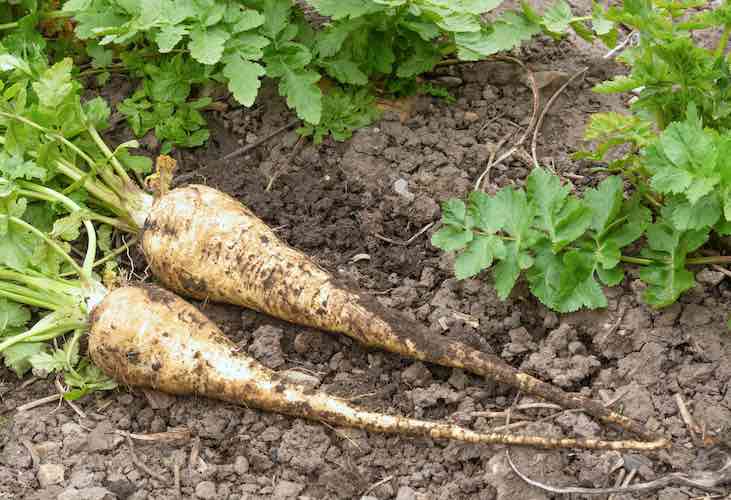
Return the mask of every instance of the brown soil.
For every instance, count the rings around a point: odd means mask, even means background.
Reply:
[[[517,131],[509,146],[530,120],[532,99],[520,68],[504,62],[449,67],[431,78],[452,85],[458,103],[450,105],[433,98],[419,98],[406,121],[391,113],[347,142],[304,147],[291,157],[296,135],[290,132],[223,167],[205,166],[243,144],[255,141],[293,118],[269,86],[252,110],[236,108],[209,117],[213,137],[206,149],[179,152],[178,184],[204,183],[236,196],[292,245],[315,257],[322,266],[374,293],[385,305],[406,311],[425,325],[504,359],[564,388],[606,401],[673,440],[675,448],[648,457],[612,452],[543,452],[516,449],[514,459],[532,477],[556,485],[611,486],[624,470],[637,469],[637,477],[647,481],[668,472],[710,467],[707,454],[694,448],[674,398],[681,394],[700,427],[721,436],[731,423],[731,338],[724,324],[731,308],[731,285],[723,275],[709,269],[700,273],[698,286],[672,307],[656,312],[641,303],[639,283],[631,272],[623,286],[609,291],[609,309],[558,316],[545,308],[519,286],[508,301],[499,301],[487,278],[458,282],[451,276],[451,260],[428,243],[435,226],[405,246],[384,240],[404,241],[440,218],[439,201],[466,193],[483,170],[492,150],[508,133]],[[509,470],[502,448],[389,437],[327,426],[202,399],[169,397],[124,390],[78,401],[87,418],[81,418],[67,405],[46,405],[19,413],[15,407],[56,392],[51,381],[41,379],[25,385],[7,371],[0,371],[0,499],[285,499],[541,499],[557,497],[525,485]],[[365,349],[348,339],[289,325],[250,311],[204,303],[200,308],[240,345],[271,368],[293,371],[298,379],[377,411],[450,421],[484,430],[504,424],[504,418],[488,414],[508,408],[516,395],[506,387],[459,372]],[[538,142],[538,158],[579,187],[597,182],[599,177],[569,157],[580,146],[584,124],[592,112],[623,109],[621,98],[594,95],[589,88],[621,68],[601,58],[605,51],[573,37],[559,43],[540,39],[515,54],[537,74],[544,100],[576,70],[590,68],[561,95],[546,117]],[[560,417],[518,428],[515,432],[616,437],[579,413],[564,413]],[[529,139],[513,157],[490,171],[487,189],[524,181],[531,168]],[[191,430],[192,438],[172,443],[136,441],[136,456],[159,478],[154,478],[132,463],[128,444],[116,430],[145,434],[183,426]],[[700,493],[674,487],[626,498],[684,500]],[[537,420],[555,412],[539,408],[515,416]],[[273,172],[279,173],[269,192],[265,189]]]

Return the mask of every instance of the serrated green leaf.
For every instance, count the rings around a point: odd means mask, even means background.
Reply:
[[[452,11],[437,18],[436,23],[441,29],[447,32],[478,32],[482,29],[479,16],[466,12],[460,12]]]
[[[28,361],[32,368],[46,374],[52,373],[58,371],[62,371],[66,366],[65,356],[62,350],[55,350],[52,354],[45,352],[40,352],[33,355],[28,358]]]
[[[56,108],[61,105],[66,98],[72,93],[73,89],[71,78],[71,72],[73,64],[71,58],[65,58],[44,71],[38,81],[32,83],[32,87],[38,97],[40,104],[47,108]]]
[[[131,154],[128,149],[124,148],[118,150],[115,155],[124,166],[125,168],[134,172],[140,175],[145,175],[151,173],[153,169],[152,160],[145,156]]]
[[[0,173],[5,179],[10,180],[22,179],[29,180],[38,179],[44,181],[47,175],[47,170],[39,165],[33,160],[26,160],[21,157],[16,155],[12,156],[8,156],[5,152],[0,152]]]
[[[691,184],[693,180],[692,174],[685,170],[668,165],[657,169],[651,180],[651,185],[654,190],[661,193],[674,193],[676,194],[685,192]]]
[[[585,192],[584,201],[592,213],[592,218],[591,227],[596,233],[600,234],[604,232],[620,213],[623,203],[623,183],[620,177],[613,176],[607,178],[600,183],[596,189],[590,189]]]
[[[684,199],[676,197],[668,201],[662,211],[663,216],[670,221],[675,228],[681,231],[704,229],[715,225],[721,217],[722,209],[718,196],[715,193],[702,198],[695,203],[692,203]]]
[[[50,235],[53,238],[59,238],[66,241],[74,241],[79,238],[82,222],[83,212],[79,211],[58,219],[54,222],[52,231]]]
[[[650,226],[647,231],[648,247],[642,250],[642,255],[647,258],[653,259],[655,263],[640,268],[640,278],[648,285],[643,296],[647,303],[656,307],[665,307],[675,302],[683,292],[693,287],[695,283],[693,274],[685,268],[687,255],[698,248],[708,240],[709,230],[681,231],[676,229],[666,222],[661,221]]]
[[[400,25],[418,34],[424,41],[431,41],[441,35],[439,27],[432,22],[421,20],[405,20],[400,22]]]
[[[565,0],[558,0],[555,4],[550,7],[544,12],[543,19],[543,23],[547,30],[554,33],[564,33],[567,29],[573,18],[571,8]]]
[[[23,305],[10,301],[4,298],[0,298],[0,336],[5,332],[12,328],[17,328],[25,326],[28,321],[30,321],[31,317],[29,310]]]
[[[433,234],[431,241],[432,245],[444,251],[450,252],[464,248],[472,240],[474,236],[471,230],[456,226],[446,225],[437,232]]]
[[[4,266],[19,271],[23,271],[27,269],[29,265],[34,251],[38,243],[33,236],[27,231],[23,229],[19,229],[12,224],[7,227],[5,231],[0,230],[0,266]],[[3,222],[1,215],[0,217],[0,223]]]
[[[233,27],[234,32],[248,31],[263,25],[266,21],[264,16],[260,13],[251,9],[245,9],[242,13],[239,19],[238,19]]]
[[[501,300],[507,299],[515,285],[520,274],[521,269],[518,263],[518,255],[516,245],[512,242],[505,245],[505,257],[497,263],[493,268],[493,275],[496,292]]]
[[[77,368],[74,372],[67,372],[64,377],[64,380],[69,387],[77,388],[80,390],[73,393],[72,398],[80,397],[90,392],[94,391],[111,390],[117,387],[117,383],[106,375],[97,367],[89,362],[87,358],[82,358]]]
[[[467,208],[464,202],[459,199],[453,198],[445,201],[441,204],[442,214],[442,223],[448,225],[472,227],[468,224],[467,213]]]
[[[483,14],[495,9],[502,4],[502,0],[459,0],[454,2],[456,11],[458,10],[477,15]]]
[[[531,21],[524,15],[510,11],[503,14],[492,26],[491,30],[483,30],[478,32],[456,33],[454,38],[458,48],[459,58],[463,60],[477,60],[502,51],[510,50],[539,33],[541,29],[540,25]]]
[[[629,92],[641,86],[643,82],[638,79],[626,76],[627,75],[617,75],[611,80],[606,81],[593,87],[593,91],[597,93],[603,93],[607,94],[612,93],[622,93]]]
[[[722,219],[715,227],[714,230],[719,234],[723,236],[727,236],[731,235],[731,220],[727,220],[723,221]]]
[[[624,278],[624,269],[620,266],[613,267],[610,269],[605,268],[600,265],[596,269],[597,275],[604,284],[608,286],[616,286],[620,284]]]
[[[493,213],[500,213],[499,220],[495,220],[494,226],[506,231],[510,236],[514,238],[520,243],[528,237],[534,217],[534,212],[529,203],[524,191],[509,187],[502,189],[493,197],[494,209]]]
[[[190,31],[185,26],[177,25],[164,25],[155,36],[155,41],[161,53],[167,53],[173,50]]]
[[[111,112],[105,100],[100,96],[97,97],[85,102],[82,107],[85,124],[93,126],[99,130],[103,130],[108,127],[108,122]]]
[[[481,271],[490,267],[496,254],[504,254],[504,247],[502,241],[499,237],[492,235],[488,236],[480,235],[476,235],[467,245],[464,251],[458,255],[455,261],[455,277],[460,280],[474,276],[480,273]]]
[[[368,77],[360,68],[358,64],[353,61],[345,59],[333,59],[335,60],[324,61],[321,63],[329,75],[344,84],[359,85],[366,85],[368,82]]]
[[[501,213],[499,203],[483,192],[477,191],[470,192],[468,203],[468,211],[474,226],[485,232],[492,234],[496,233],[502,227],[504,218]]]
[[[359,20],[333,24],[327,27],[322,31],[318,33],[316,44],[316,48],[319,55],[323,58],[329,58],[335,56],[341,49],[346,40],[353,31],[360,28],[364,24]]]
[[[1,354],[4,359],[5,366],[14,372],[18,377],[22,377],[31,367],[30,358],[35,355],[43,351],[47,348],[45,343],[41,342],[33,343],[25,343],[21,342],[8,347]]]
[[[375,121],[380,115],[380,111],[375,104],[375,98],[367,88],[352,88],[348,89],[334,88],[323,95],[323,110],[320,123],[316,125],[306,124],[297,131],[300,135],[312,135],[314,144],[320,144],[326,135],[330,134],[335,140],[342,141],[349,139],[354,131],[369,125]]]
[[[223,70],[223,74],[229,81],[228,86],[237,101],[247,107],[252,106],[257,96],[261,83],[260,78],[267,72],[260,64],[245,60],[236,54],[226,58]]]
[[[592,14],[592,26],[596,35],[605,36],[612,34],[610,33],[615,30],[615,24],[606,18],[602,8],[596,1],[593,5]],[[614,44],[610,42],[609,46],[612,47]]]
[[[218,63],[223,54],[226,42],[231,37],[228,32],[220,28],[203,29],[198,28],[191,31],[188,46],[191,56],[197,61],[203,64],[211,65]]]
[[[307,0],[307,2],[314,7],[321,15],[329,17],[334,20],[338,20],[346,18],[355,18],[381,11],[385,7],[371,1],[355,0]]]
[[[286,97],[287,104],[297,112],[298,117],[310,123],[316,124],[320,121],[322,110],[322,93],[320,89],[316,84],[320,79],[320,75],[316,72],[311,70],[295,70],[293,71],[287,71],[281,78],[279,84],[279,90],[282,95]]]
[[[537,227],[547,232],[555,253],[584,234],[592,222],[592,212],[577,198],[571,195],[571,185],[562,185],[558,176],[553,175],[542,169],[535,168],[527,179],[527,188],[531,203],[535,205]]]
[[[96,68],[102,68],[112,65],[114,54],[112,50],[107,49],[95,43],[88,43],[85,48],[87,55],[92,58],[92,66]]]

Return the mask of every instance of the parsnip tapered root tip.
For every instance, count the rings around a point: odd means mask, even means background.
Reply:
[[[92,313],[88,351],[94,363],[110,376],[131,386],[147,387],[173,394],[203,396],[342,426],[354,427],[377,432],[455,440],[474,443],[522,445],[543,448],[570,448],[632,450],[655,450],[665,446],[666,442],[608,441],[589,439],[551,438],[476,432],[456,426],[370,412],[358,409],[342,399],[287,383],[277,374],[242,352],[211,322],[193,306],[174,294],[158,287],[122,287],[112,291]]]
[[[597,402],[576,395],[572,395],[517,370],[499,358],[431,334],[420,324],[382,306],[374,299],[344,286],[305,255],[282,242],[267,225],[236,200],[216,190],[200,184],[176,189],[157,200],[147,218],[142,238],[143,250],[154,274],[169,288],[183,295],[244,306],[295,323],[347,335],[366,345],[380,348],[409,357],[446,366],[464,369],[478,375],[485,376],[571,409],[579,409],[606,422],[617,425],[647,440],[652,440],[656,437],[639,423],[613,412]]]

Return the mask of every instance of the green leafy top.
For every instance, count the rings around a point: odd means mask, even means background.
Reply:
[[[140,89],[120,106],[138,136],[154,128],[166,152],[174,145],[195,146],[206,140],[207,133],[197,110],[206,104],[187,105],[192,86],[210,80],[226,82],[233,96],[246,107],[254,104],[264,74],[277,80],[279,91],[308,127],[334,131],[333,137],[344,138],[333,118],[336,114],[354,117],[349,128],[356,123],[368,123],[372,118],[366,113],[352,114],[352,103],[362,100],[358,88],[365,87],[373,95],[372,84],[385,80],[385,88],[416,88],[393,81],[410,80],[435,67],[444,57],[454,53],[462,59],[475,60],[515,46],[543,30],[555,36],[573,28],[583,36],[593,36],[584,23],[589,20],[598,34],[611,31],[601,19],[574,17],[565,0],[559,0],[541,16],[529,8],[501,15],[495,22],[487,23],[482,18],[500,4],[501,0],[375,0],[351,1],[313,0],[308,3],[330,20],[323,29],[313,29],[305,19],[300,7],[289,0],[144,0],[67,0],[63,9],[75,17],[77,37],[98,42],[88,50],[96,68],[112,68],[113,54],[104,47],[113,47],[124,65],[144,80]],[[341,86],[339,95],[350,93],[349,99],[323,97],[319,82],[325,74]],[[169,82],[173,104],[152,87],[162,87],[161,82]],[[176,57],[175,65],[186,70],[173,73],[168,70],[173,53]],[[332,104],[340,102],[351,109],[333,113]]]
[[[727,129],[731,124],[731,75],[728,63],[722,56],[731,26],[728,2],[724,2],[721,6],[691,17],[689,21],[682,21],[691,10],[707,4],[702,0],[693,0],[678,2],[667,2],[659,0],[634,0],[623,2],[621,6],[609,8],[604,15],[610,20],[627,26],[641,33],[639,45],[625,51],[620,58],[632,67],[630,76],[622,75],[596,86],[595,91],[609,93],[626,92],[636,89],[642,89],[633,107],[657,123],[660,128],[664,128],[670,123],[683,120],[690,102],[695,104],[703,121],[708,126]],[[723,26],[725,33],[716,49],[708,49],[697,44],[692,37],[692,29]]]
[[[605,307],[606,302],[597,279],[606,284],[616,284],[623,276],[620,266],[621,250],[641,237],[650,221],[649,211],[641,207],[636,200],[624,201],[622,181],[615,177],[606,178],[596,189],[589,189],[582,199],[572,194],[570,184],[563,185],[558,177],[541,169],[535,169],[528,178],[525,190],[507,187],[490,196],[480,192],[470,193],[467,205],[458,200],[449,200],[443,207],[443,228],[433,235],[432,244],[446,251],[459,251],[455,264],[455,274],[460,280],[475,275],[492,266],[496,289],[500,297],[507,298],[521,273],[525,272],[532,292],[547,306],[562,312],[573,311],[582,307]]]

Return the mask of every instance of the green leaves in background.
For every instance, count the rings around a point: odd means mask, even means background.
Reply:
[[[639,204],[638,199],[624,200],[622,181],[615,177],[606,178],[596,189],[589,189],[582,200],[571,193],[573,186],[561,183],[558,176],[536,168],[527,179],[525,190],[505,187],[492,196],[480,192],[471,192],[467,203],[452,198],[443,204],[442,228],[433,235],[432,244],[446,251],[456,251],[455,274],[458,279],[474,276],[485,269],[492,268],[495,286],[499,296],[504,299],[509,295],[521,273],[525,272],[532,292],[547,306],[561,312],[573,311],[583,307],[595,308],[607,305],[599,282],[610,285],[618,283],[623,275],[620,265],[621,250],[641,237],[650,222],[650,212]]]
[[[467,204],[454,198],[443,203],[442,228],[433,235],[431,244],[445,251],[456,252],[455,274],[458,279],[465,279],[491,267],[496,290],[501,298],[506,298],[523,272],[533,294],[548,307],[559,312],[570,312],[583,308],[606,307],[607,302],[601,287],[618,285],[624,277],[622,250],[646,235],[647,246],[641,249],[640,257],[629,260],[642,265],[639,276],[647,285],[644,296],[647,303],[657,307],[667,306],[695,284],[693,273],[687,269],[687,257],[707,241],[711,227],[720,214],[720,208],[711,209],[702,198],[695,209],[699,214],[682,215],[685,206],[671,203],[664,207],[659,219],[653,224],[651,211],[642,204],[640,193],[625,200],[623,183],[620,177],[607,177],[595,188],[586,189],[583,199],[571,194],[571,184],[562,184],[558,177],[541,169],[534,169],[526,182],[526,190],[505,187],[492,196],[479,192],[470,193]]]

